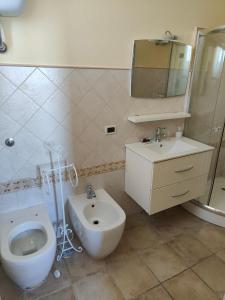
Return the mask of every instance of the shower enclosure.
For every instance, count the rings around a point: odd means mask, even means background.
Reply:
[[[191,95],[190,100],[190,112],[192,116],[186,123],[185,128],[185,136],[213,146],[215,147],[210,172],[208,178],[208,188],[206,194],[195,203],[216,213],[225,218],[225,135],[224,131],[225,113],[225,27],[208,31],[199,31],[197,37],[197,44],[193,71]]]

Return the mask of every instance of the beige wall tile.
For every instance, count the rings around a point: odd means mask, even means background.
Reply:
[[[35,67],[27,67],[17,66],[19,67],[13,66],[1,66],[0,68],[0,72],[9,80],[15,85],[18,87],[19,86],[32,74],[35,69]]]
[[[2,105],[1,110],[3,111],[14,120],[20,124],[20,125],[24,125],[32,116],[39,108],[39,106],[35,104],[36,103],[32,100],[22,92],[19,89]]]
[[[38,105],[42,105],[51,95],[55,90],[57,88],[43,75],[44,74],[37,69],[36,69],[20,87],[21,90],[26,94]]]
[[[10,95],[12,95],[16,88],[11,82],[0,73],[0,88],[1,86],[0,91],[0,105],[4,103],[5,99],[6,101],[7,99]]]
[[[71,68],[50,68],[44,67],[46,68],[39,68],[41,72],[47,76],[55,85],[60,86],[64,80],[68,77],[71,72],[72,74],[73,69]]]
[[[129,97],[130,83],[130,70],[102,69],[55,68],[16,67],[0,66],[0,105],[3,104],[0,114],[0,160],[3,170],[0,175],[0,182],[17,178],[36,176],[37,165],[49,164],[49,156],[43,146],[43,141],[54,141],[61,144],[65,147],[65,154],[69,160],[76,163],[77,167],[82,168],[125,159],[125,143],[135,142],[146,136],[153,136],[155,127],[163,124],[160,122],[138,125],[134,125],[127,120],[128,114],[143,113],[155,113],[181,110],[183,103],[183,98],[157,99],[137,99]],[[120,183],[112,173],[108,177],[104,174],[108,179],[98,187],[105,187],[127,211],[136,212],[139,208],[124,192],[124,179],[120,176]],[[4,142],[6,137],[15,137],[16,144],[20,144],[21,153],[27,152],[31,154],[24,161],[19,153],[11,155],[8,148],[4,149]],[[183,124],[183,120],[165,121],[162,126],[167,126],[169,135],[174,135],[177,126]],[[103,129],[107,125],[117,125],[117,134],[106,136]],[[25,142],[23,147],[21,141],[34,140],[35,150]],[[90,178],[95,182],[100,180]],[[7,163],[10,158],[11,164]],[[22,130],[23,126],[27,130]],[[19,131],[20,135],[16,136]]]

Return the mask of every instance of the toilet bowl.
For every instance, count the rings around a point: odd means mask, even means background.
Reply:
[[[69,197],[68,201],[69,209],[69,213],[72,225],[87,253],[94,258],[100,259],[105,257],[114,251],[118,244],[122,236],[124,230],[126,217],[123,210],[103,189],[95,190],[96,197],[88,200],[86,194],[77,195]]]
[[[47,277],[54,261],[56,250],[56,238],[54,230],[50,220],[48,216],[47,209],[43,203],[29,208],[23,209],[0,215],[0,251],[1,261],[4,268],[9,277],[20,287],[23,289],[30,289],[39,286]]]

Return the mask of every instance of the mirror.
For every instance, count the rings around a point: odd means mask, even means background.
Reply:
[[[133,57],[131,87],[131,97],[148,98],[162,98],[178,96],[185,94],[188,81],[190,63],[191,59],[192,47],[188,45],[172,40],[137,40],[134,42]]]

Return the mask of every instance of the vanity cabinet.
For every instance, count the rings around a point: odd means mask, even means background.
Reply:
[[[150,215],[199,197],[204,194],[207,186],[207,181],[212,155],[212,148],[205,151],[164,160],[160,161],[151,160],[151,154],[149,160],[146,155],[144,156],[137,152],[133,151],[132,147],[126,147],[126,159],[125,182],[125,192],[132,198]]]

